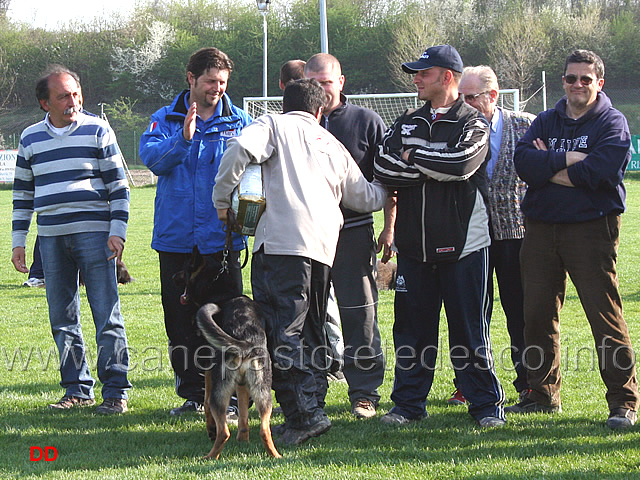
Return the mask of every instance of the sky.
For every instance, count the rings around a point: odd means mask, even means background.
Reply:
[[[76,20],[89,24],[94,17],[107,17],[118,11],[124,17],[134,7],[134,0],[11,0],[8,11],[8,15],[11,20],[30,24],[37,28],[42,28],[51,30],[56,28],[59,24],[63,24],[71,20]]]

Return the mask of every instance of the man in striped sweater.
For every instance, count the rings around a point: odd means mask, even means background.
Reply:
[[[120,307],[116,276],[116,261],[121,261],[129,213],[129,191],[123,167],[123,160],[113,131],[106,122],[82,110],[82,93],[78,75],[59,65],[51,65],[36,84],[36,96],[42,109],[47,113],[44,120],[29,127],[22,133],[18,153],[13,190],[12,263],[18,271],[26,272],[25,243],[33,213],[37,213],[38,232],[46,282],[46,291],[52,333],[60,354],[61,385],[65,390],[64,396],[56,403],[48,406],[53,409],[67,409],[94,404],[94,383],[86,358],[80,320],[78,272],[82,274],[95,325],[98,350],[98,376],[103,385],[102,392],[103,402],[96,411],[102,414],[125,413],[127,409],[127,390],[132,387],[127,378],[129,360],[126,334]]]

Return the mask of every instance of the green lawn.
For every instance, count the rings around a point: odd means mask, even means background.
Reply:
[[[44,407],[64,394],[58,383],[57,354],[50,332],[44,290],[20,287],[26,277],[15,271],[10,263],[11,190],[0,188],[0,214],[3,218],[0,251],[5,251],[5,266],[0,271],[0,478],[85,479],[227,478],[381,479],[420,478],[465,479],[561,479],[578,478],[609,479],[638,478],[640,474],[640,427],[618,434],[604,427],[607,412],[603,387],[592,355],[594,343],[574,290],[570,287],[562,316],[563,368],[563,413],[554,416],[536,415],[510,418],[506,428],[487,431],[479,429],[463,407],[450,407],[445,403],[451,391],[453,374],[446,352],[446,319],[442,321],[441,335],[445,353],[439,356],[438,369],[428,405],[430,419],[399,428],[380,424],[377,418],[358,422],[350,414],[345,385],[331,384],[327,401],[333,428],[326,434],[299,447],[279,449],[285,458],[276,461],[267,457],[258,438],[257,415],[252,411],[250,444],[238,444],[232,436],[218,462],[201,460],[211,447],[201,416],[173,419],[166,411],[182,402],[173,391],[173,376],[168,360],[159,291],[157,256],[150,248],[154,187],[132,189],[131,221],[124,259],[136,282],[121,287],[121,299],[132,353],[130,414],[105,418],[94,414],[94,408],[54,413]],[[634,346],[639,344],[640,329],[640,176],[627,180],[629,212],[624,215],[619,260],[620,283]],[[392,406],[389,398],[393,381],[393,292],[380,292],[379,320],[388,362],[380,409],[383,413]],[[491,333],[500,376],[510,404],[516,399],[504,318],[496,301]],[[30,446],[54,446],[59,454],[53,462],[30,462]],[[95,356],[94,328],[83,297],[83,326],[89,352]],[[250,294],[247,267],[245,289]],[[283,419],[275,415],[273,422],[280,423]]]

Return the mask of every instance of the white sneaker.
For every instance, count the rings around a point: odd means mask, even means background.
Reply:
[[[45,287],[45,281],[46,280],[33,277],[32,277],[23,283],[23,286],[30,287]]]
[[[238,408],[234,406],[230,405],[227,410],[226,418],[228,426],[229,425],[238,425],[239,415]]]

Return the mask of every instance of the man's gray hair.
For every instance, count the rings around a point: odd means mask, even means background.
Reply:
[[[479,79],[483,86],[483,90],[486,91],[495,90],[499,92],[499,86],[497,77],[495,73],[491,67],[484,65],[475,66],[465,67],[463,71],[463,77],[468,74],[474,75]]]

